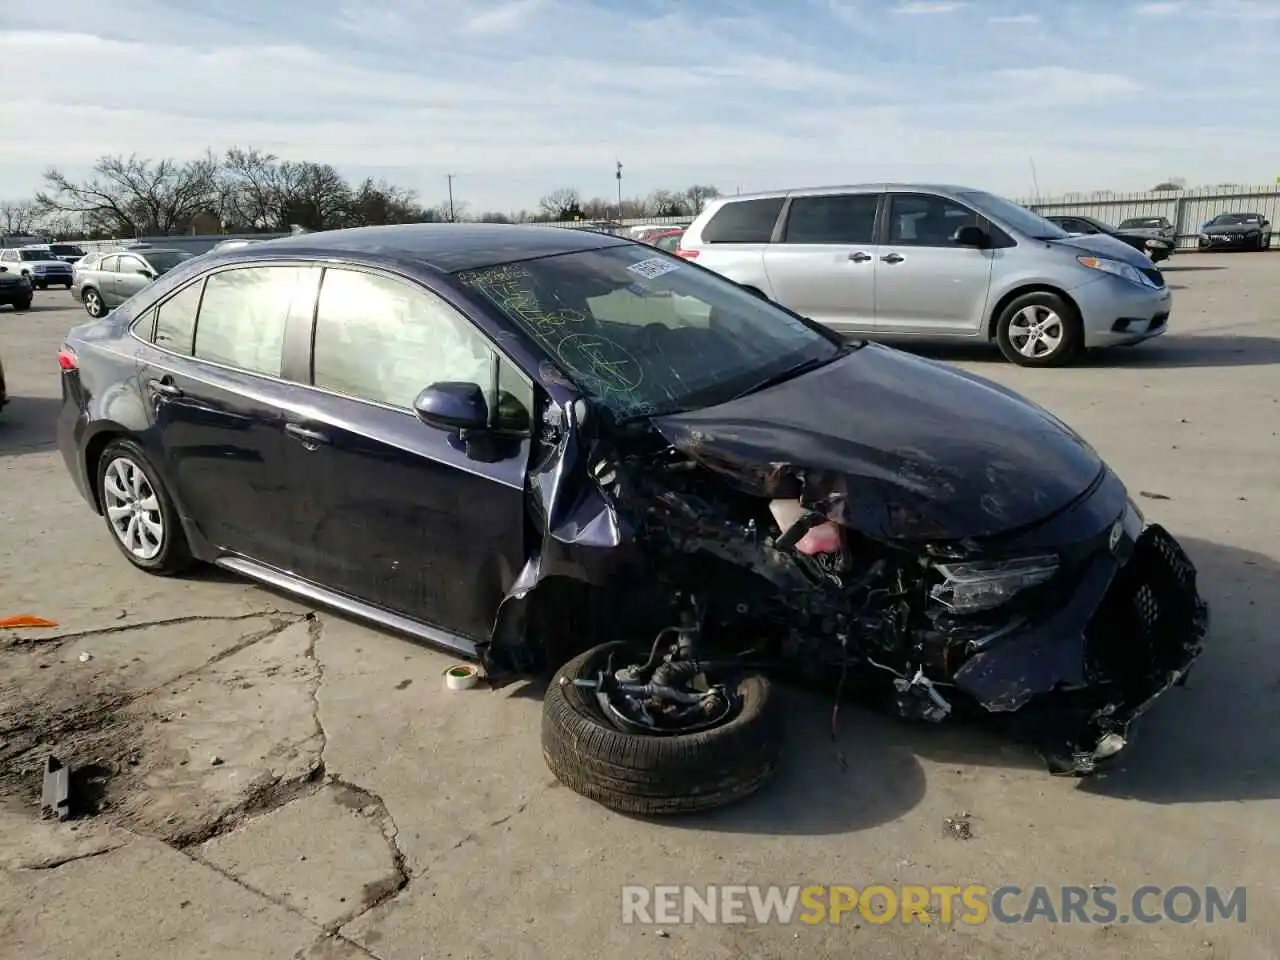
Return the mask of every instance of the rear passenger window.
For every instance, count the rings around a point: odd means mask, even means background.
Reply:
[[[869,244],[873,242],[878,199],[876,194],[813,196],[792,198],[783,242],[794,244]]]
[[[106,272],[118,272],[118,266],[120,258],[117,256],[107,256],[102,259],[97,269]]]
[[[710,219],[702,231],[702,241],[706,243],[768,243],[784,201],[781,197],[726,202]]]
[[[192,351],[197,310],[199,306],[202,282],[195,282],[184,288],[157,307],[154,340],[157,346],[185,355],[190,355]]]
[[[320,268],[304,266],[268,266],[232,269],[215,273],[206,280],[195,335],[195,356],[199,359],[218,363],[255,373],[280,377],[285,334],[290,314],[295,305],[309,313],[320,276]]]
[[[472,382],[486,388],[490,382],[491,347],[468,320],[439,298],[405,281],[347,269],[327,269],[321,286],[314,334],[313,385],[350,397],[407,409],[422,390],[433,383],[444,381]]]

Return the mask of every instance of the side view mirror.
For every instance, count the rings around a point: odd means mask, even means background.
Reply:
[[[0,266],[0,273],[4,273],[8,272],[8,268],[4,266]]]
[[[138,274],[149,279],[154,279],[155,275],[151,270],[143,269],[139,269],[135,272]]]
[[[445,381],[431,384],[418,394],[414,402],[414,410],[419,419],[428,426],[458,434],[470,430],[483,429],[488,424],[488,407],[481,387],[474,383]]]
[[[958,228],[952,236],[952,241],[955,245],[982,249],[988,245],[988,236],[980,227],[970,224]]]

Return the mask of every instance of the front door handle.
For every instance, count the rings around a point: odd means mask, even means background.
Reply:
[[[316,450],[319,446],[331,443],[328,435],[320,431],[304,427],[295,423],[287,423],[284,428],[286,434],[302,443],[306,450]]]
[[[166,378],[152,379],[148,381],[148,385],[152,392],[161,396],[173,398],[177,398],[182,396],[182,390],[174,384],[170,378]]]
[[[873,259],[871,255],[861,251],[857,251],[848,255],[848,260],[859,263]]]
[[[890,253],[880,258],[883,263],[896,264],[904,261],[904,257],[896,253]]]

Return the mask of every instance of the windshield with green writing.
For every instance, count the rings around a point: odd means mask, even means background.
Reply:
[[[722,403],[794,372],[834,359],[845,349],[835,340],[736,284],[650,248],[628,244],[464,271],[455,276],[471,291],[483,297],[554,362],[572,382],[621,421]]]

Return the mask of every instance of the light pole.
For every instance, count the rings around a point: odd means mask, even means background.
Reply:
[[[455,222],[455,213],[452,184],[455,175],[451,173],[447,174],[448,192],[449,222]]]
[[[622,193],[622,174],[623,166],[620,161],[616,161],[616,174],[617,188],[618,210],[618,219],[620,223],[623,218]]]

